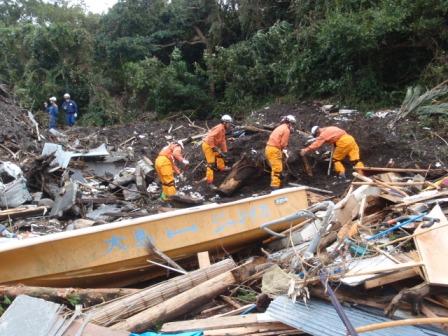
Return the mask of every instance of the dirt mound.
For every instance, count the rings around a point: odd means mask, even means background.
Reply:
[[[33,131],[33,126],[31,121],[28,117],[28,112],[16,105],[4,86],[0,85],[0,144],[2,145],[0,151],[0,158],[6,160],[11,159],[11,154],[5,147],[14,153],[18,152],[20,150],[23,152],[33,152],[37,150],[37,139],[35,134]]]
[[[392,129],[387,126],[393,115],[391,111],[387,117],[373,115],[369,118],[357,113],[348,115],[336,113],[325,113],[318,104],[283,104],[269,106],[253,112],[244,120],[236,120],[236,126],[228,136],[229,154],[226,161],[231,165],[239,160],[243,155],[248,154],[260,161],[264,161],[264,149],[270,130],[276,126],[283,115],[293,114],[298,120],[297,131],[293,133],[289,144],[290,157],[287,162],[287,178],[284,182],[292,182],[340,191],[345,190],[345,184],[338,183],[333,176],[327,176],[328,162],[317,156],[310,156],[310,162],[313,168],[314,176],[310,177],[305,174],[302,160],[297,151],[305,145],[305,138],[302,132],[308,133],[313,125],[336,125],[346,130],[356,138],[360,146],[362,159],[367,166],[383,166],[392,158],[399,167],[425,167],[439,163],[444,166],[448,147],[443,138],[446,134],[445,130],[438,130],[439,134],[422,126],[418,121],[410,121],[401,124]],[[217,124],[219,120],[198,121],[192,122],[182,115],[175,118],[159,121],[154,120],[105,128],[72,128],[66,132],[72,139],[80,139],[87,149],[102,143],[128,149],[137,161],[143,154],[154,161],[161,148],[171,141],[206,133],[208,129]],[[209,198],[215,197],[216,193],[209,190],[201,182],[205,173],[205,164],[199,139],[188,143],[185,147],[185,156],[192,163],[185,175],[187,180],[178,182],[179,189],[192,188]],[[244,196],[269,191],[269,167],[263,166],[264,174],[257,174],[247,181],[246,186],[239,190],[236,196]],[[252,125],[267,131],[255,132],[244,130],[243,125]],[[217,184],[223,180],[224,175],[217,173]],[[350,173],[350,164],[346,164]]]

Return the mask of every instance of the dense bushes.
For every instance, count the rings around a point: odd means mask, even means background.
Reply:
[[[118,2],[109,13],[100,17],[84,13],[79,6],[70,7],[64,1],[52,6],[39,0],[23,0],[14,2],[0,2],[0,81],[10,83],[25,105],[36,108],[50,95],[60,96],[68,90],[80,104],[84,122],[92,124],[102,124],[128,121],[146,111],[155,111],[161,115],[182,110],[193,110],[197,116],[223,112],[242,113],[277,97],[315,98],[366,107],[400,103],[407,86],[417,84],[432,86],[448,77],[447,52],[448,31],[447,22],[448,2],[440,0],[342,0],[292,0],[288,1],[246,0],[219,1],[213,0],[130,0]]]

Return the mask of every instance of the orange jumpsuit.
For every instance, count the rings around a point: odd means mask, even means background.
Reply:
[[[174,179],[174,173],[179,174],[180,172],[179,168],[175,165],[175,160],[182,162],[184,159],[182,155],[182,149],[180,145],[175,143],[172,143],[162,149],[159,154],[155,161],[155,168],[160,180],[162,184],[162,194],[161,196],[162,200],[167,200],[171,196],[175,195],[176,191]]]
[[[354,138],[345,131],[335,126],[329,126],[331,127],[320,128],[320,133],[317,139],[305,149],[306,153],[316,150],[325,143],[334,144],[335,147],[333,155],[333,159],[334,169],[337,174],[345,174],[345,168],[341,161],[348,156],[350,161],[355,168],[359,168],[364,167],[363,163],[360,160],[360,153],[359,148]]]
[[[202,145],[202,149],[207,162],[206,177],[207,183],[213,183],[214,175],[215,170],[223,171],[225,168],[225,164],[224,160],[217,150],[219,148],[223,153],[227,153],[227,146],[225,132],[226,134],[226,128],[222,122],[211,129],[207,134],[203,140]]]
[[[271,167],[271,187],[275,188],[279,188],[281,184],[281,174],[283,170],[283,157],[282,150],[285,149],[288,145],[291,131],[289,126],[285,122],[274,129],[270,136],[265,149],[265,155]]]

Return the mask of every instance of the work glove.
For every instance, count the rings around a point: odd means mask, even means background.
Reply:
[[[185,159],[183,159],[182,164],[183,162],[184,166],[188,166],[189,165],[189,161]]]
[[[48,103],[46,102],[44,102],[44,107],[47,108],[48,107]]]
[[[76,114],[75,112],[74,117],[77,118],[78,116],[77,112]]]
[[[287,159],[289,158],[289,154],[287,149],[283,149],[282,151],[284,155]]]
[[[306,150],[305,149],[301,149],[300,151],[300,155],[303,156],[307,155],[306,154]]]
[[[309,138],[305,143],[306,147],[307,146],[312,143],[317,139],[313,137],[311,138]]]

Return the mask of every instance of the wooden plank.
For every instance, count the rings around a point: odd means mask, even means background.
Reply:
[[[207,267],[211,265],[211,264],[208,251],[204,251],[206,252],[201,252],[197,253],[197,256],[199,265],[199,269],[202,269]]]
[[[130,332],[118,330],[112,330],[108,328],[96,325],[92,323],[87,323],[83,330],[81,335],[77,332],[81,329],[83,324],[83,320],[75,320],[70,326],[64,333],[63,336],[76,336],[80,335],[85,336],[128,336]]]
[[[35,216],[42,216],[46,213],[47,209],[48,208],[44,206],[41,206],[37,207],[19,207],[11,209],[0,211],[0,220],[3,220],[9,218],[19,218]]]
[[[446,225],[448,221],[440,206],[436,205],[428,215],[428,216],[441,219],[439,223],[434,223],[432,228],[436,228],[444,225],[446,226],[437,230],[432,230],[424,233],[427,229],[422,229],[420,225],[415,231],[415,234],[422,233],[414,237],[417,250],[424,265],[423,269],[426,280],[431,284],[436,285],[448,286],[448,270],[445,264],[448,252],[448,228]]]
[[[282,335],[300,335],[304,333],[285,325],[281,323],[278,323],[278,326],[274,324],[270,323],[260,323],[253,326],[220,329],[214,330],[204,330],[204,336],[226,336],[230,335],[235,336],[243,336],[250,335],[255,336]]]
[[[381,277],[365,281],[364,286],[367,289],[383,286],[383,285],[395,282],[414,277],[418,275],[418,272],[414,269],[410,269],[402,271],[401,271],[383,276]]]
[[[228,316],[224,317],[193,320],[172,322],[164,324],[161,330],[163,332],[195,331],[196,330],[211,330],[254,326],[261,323],[268,327],[271,326],[278,326],[279,322],[271,320],[264,314],[247,314],[249,315]]]

